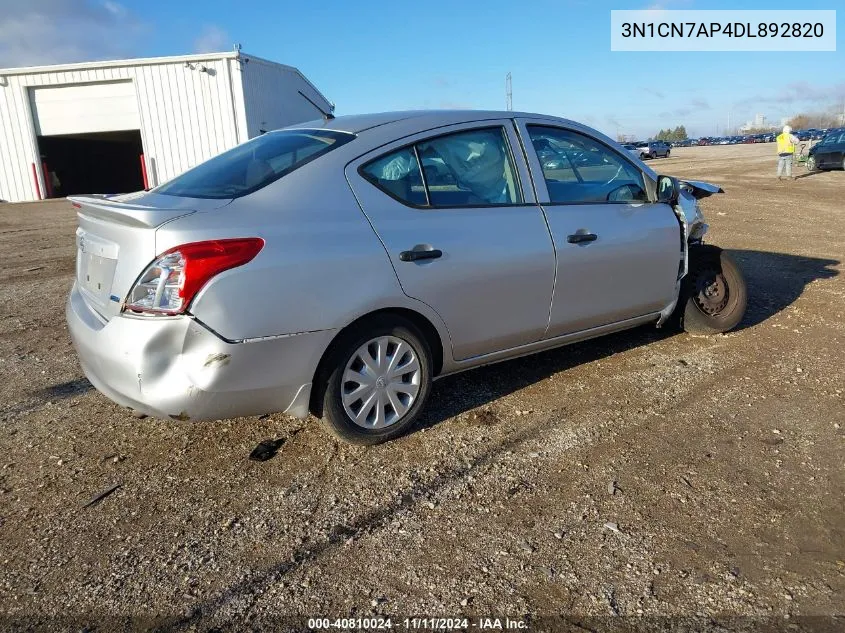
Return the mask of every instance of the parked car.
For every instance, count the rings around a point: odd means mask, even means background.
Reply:
[[[813,171],[818,170],[841,169],[845,169],[845,128],[829,130],[822,140],[814,145],[809,149],[806,164],[808,170]]]
[[[85,375],[106,397],[144,414],[180,420],[209,420],[279,411],[302,417],[314,412],[343,440],[371,445],[408,431],[424,407],[434,378],[640,325],[678,323],[693,333],[725,332],[739,324],[746,306],[745,281],[728,254],[701,242],[706,229],[697,199],[722,191],[717,186],[659,175],[607,137],[579,123],[549,116],[509,112],[437,111],[348,116],[268,132],[220,155],[151,190],[127,195],[71,197],[78,214],[76,278],[65,309],[69,330]],[[426,174],[445,168],[452,177],[428,183]]]
[[[637,148],[639,152],[641,160],[662,157],[669,157],[671,149],[667,143],[662,141],[650,141],[637,144]]]
[[[640,152],[636,144],[628,143],[621,146],[632,156],[636,158],[640,158]]]

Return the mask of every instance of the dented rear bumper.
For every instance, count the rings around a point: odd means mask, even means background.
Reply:
[[[168,417],[181,420],[210,420],[280,411],[301,417],[307,416],[312,377],[322,354],[333,336],[333,331],[313,332],[240,342],[227,342],[189,316],[150,318],[119,315],[105,321],[88,307],[75,285],[66,305],[66,317],[70,333],[85,375],[98,390],[117,403],[156,417]]]

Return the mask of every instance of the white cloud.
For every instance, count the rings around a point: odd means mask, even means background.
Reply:
[[[694,98],[686,104],[671,111],[660,112],[659,115],[661,119],[686,117],[700,115],[701,113],[712,109],[709,103],[706,99],[698,98]]]
[[[122,5],[116,2],[110,0],[106,0],[103,2],[103,6],[110,14],[117,16],[122,16],[127,13],[127,9]]]
[[[757,94],[737,101],[734,105],[739,106],[752,105],[759,108],[766,105],[785,106],[797,105],[803,107],[810,105],[820,108],[828,107],[832,105],[839,106],[845,101],[845,82],[840,82],[833,84],[812,84],[806,81],[797,81],[781,86],[777,93]]]
[[[0,67],[27,66],[131,57],[136,54],[146,28],[142,21],[120,4],[111,0],[96,4],[83,0],[0,0]]]
[[[215,25],[207,24],[203,28],[199,35],[194,41],[194,52],[199,53],[222,52],[230,49],[233,44],[229,35],[225,30]]]

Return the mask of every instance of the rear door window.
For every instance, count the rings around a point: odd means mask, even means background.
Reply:
[[[428,204],[427,196],[415,150],[411,147],[393,152],[368,163],[362,168],[361,173],[366,179],[386,193],[402,202],[417,206],[424,206]]]
[[[521,204],[523,199],[519,181],[504,129],[497,127],[468,130],[434,137],[378,158],[365,164],[359,171],[365,178],[391,196],[411,205],[445,208],[509,205]]]
[[[244,143],[197,166],[153,190],[161,194],[186,197],[221,199],[237,198],[255,192],[309,162],[354,139],[356,135],[337,131],[297,129],[270,132]]]

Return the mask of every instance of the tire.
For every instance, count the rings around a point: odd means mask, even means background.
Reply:
[[[806,168],[809,172],[813,172],[817,170],[816,165],[816,161],[814,156],[809,156],[806,161],[805,164]]]
[[[333,347],[333,351],[327,361],[322,405],[323,423],[332,433],[345,442],[362,445],[373,445],[391,440],[405,433],[414,425],[428,398],[432,381],[432,355],[425,338],[415,325],[402,317],[383,315],[366,321],[348,331]],[[394,362],[408,371],[402,374],[394,373],[392,380],[388,369]],[[349,377],[360,377],[367,380],[359,383]]]
[[[665,158],[669,158],[670,156],[670,150],[667,150],[665,156]]]
[[[689,272],[683,283],[681,299],[678,306],[681,316],[681,325],[686,332],[696,335],[707,335],[727,332],[739,325],[745,313],[747,305],[747,287],[742,273],[731,257],[720,248],[709,245],[695,245],[690,250]]]

